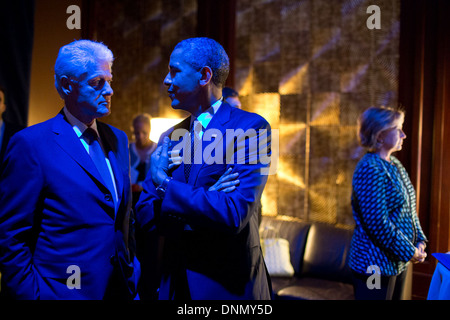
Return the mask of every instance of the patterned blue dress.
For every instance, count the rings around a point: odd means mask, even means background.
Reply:
[[[357,165],[353,177],[352,209],[355,222],[355,228],[351,244],[349,265],[351,269],[365,275],[369,266],[379,267],[382,276],[396,276],[405,270],[409,261],[413,256],[418,243],[426,240],[416,213],[416,197],[414,188],[405,169],[396,157],[390,156],[391,162],[385,161],[375,153],[366,153]]]

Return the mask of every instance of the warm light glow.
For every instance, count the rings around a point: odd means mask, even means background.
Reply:
[[[240,71],[243,73],[239,75],[242,76],[242,79],[246,78],[245,79],[239,88],[237,88],[240,95],[241,96],[245,96],[249,95],[252,91],[253,74],[253,70],[252,69],[246,70],[248,74],[244,75],[245,71]]]
[[[340,125],[340,94],[335,92],[324,92],[315,94],[315,101],[313,105],[310,124],[313,126],[317,126],[324,125],[328,126],[333,125]]]
[[[258,94],[254,94],[252,98],[252,103],[253,105],[251,111],[257,113],[266,119],[271,125],[272,129],[279,128],[280,110],[280,93],[260,93]]]
[[[284,162],[280,159],[278,164],[278,168],[277,175],[280,180],[286,182],[303,189],[306,187],[302,178],[295,174],[288,164]]]
[[[276,216],[277,212],[277,198],[273,195],[269,195],[265,192],[264,192],[261,197],[262,213],[263,215],[270,216]]]
[[[168,129],[182,121],[184,119],[170,118],[152,118],[151,121],[151,127],[150,140],[157,143],[159,140],[161,134],[168,130]]]
[[[308,70],[309,64],[304,64],[287,73],[281,80],[279,90],[280,94],[297,94],[304,93],[303,91],[305,84],[308,80]]]

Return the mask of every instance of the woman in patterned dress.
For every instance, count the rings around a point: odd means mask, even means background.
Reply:
[[[425,249],[427,240],[420,225],[416,211],[416,198],[414,188],[405,169],[396,157],[391,153],[401,150],[403,141],[406,137],[402,129],[404,118],[404,112],[397,109],[385,107],[372,107],[363,112],[358,121],[360,143],[368,151],[357,164],[353,177],[352,208],[355,221],[355,229],[351,244],[349,265],[353,272],[355,294],[355,298],[367,300],[377,299],[386,300],[396,300],[401,298],[408,264],[423,262],[426,257]]]

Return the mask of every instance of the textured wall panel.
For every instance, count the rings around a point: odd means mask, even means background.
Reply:
[[[94,39],[101,41],[108,45],[116,57],[113,67],[114,80],[113,84],[114,94],[112,102],[112,114],[105,121],[127,132],[131,141],[131,122],[133,117],[139,113],[146,112],[153,116],[172,117],[181,117],[187,114],[172,110],[166,89],[162,82],[166,74],[170,54],[176,43],[185,38],[195,36],[197,23],[197,0],[123,0],[117,1],[95,0],[89,2],[92,10],[91,29]]]
[[[269,215],[284,215],[310,220],[349,225],[353,223],[350,202],[352,174],[355,166],[364,151],[358,145],[356,134],[356,121],[360,113],[369,106],[395,104],[397,100],[399,27],[400,2],[395,0],[305,0],[301,1],[287,0],[257,1],[238,0],[237,25],[237,43],[235,84],[242,97],[244,109],[260,113],[266,117],[274,129],[280,129],[280,148],[278,173],[270,177],[263,198],[263,213]],[[381,10],[381,30],[369,30],[365,24],[369,16],[366,12],[369,5],[378,5]],[[272,99],[274,94],[279,94],[279,100]],[[278,112],[280,119],[275,119]]]
[[[236,21],[235,86],[241,95],[243,108],[260,114],[268,120],[274,129],[279,129],[280,145],[278,174],[270,176],[262,200],[264,214],[289,216],[310,220],[348,225],[353,223],[350,204],[351,180],[354,167],[363,152],[356,141],[356,118],[368,106],[397,103],[399,24],[400,0],[238,0]],[[194,36],[197,24],[197,0],[128,0],[116,1],[96,0],[91,2],[93,10],[92,28],[94,38],[104,42],[115,52],[113,113],[106,121],[130,133],[130,121],[136,113],[147,112],[157,116],[185,116],[171,109],[162,81],[167,72],[167,64],[174,45],[181,39]],[[365,12],[369,5],[378,5],[381,10],[381,30],[370,30],[365,26],[369,15]]]

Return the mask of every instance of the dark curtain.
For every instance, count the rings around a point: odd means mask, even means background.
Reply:
[[[446,0],[401,0],[401,20],[399,90],[399,102],[406,110],[406,119],[404,128],[407,138],[398,156],[409,173],[416,190],[419,218],[423,229],[429,240],[427,247],[428,257],[425,263],[413,265],[412,299],[426,299],[437,260],[430,254],[436,252],[447,252],[450,248],[450,208],[448,198],[450,191],[450,172],[447,167],[450,160],[450,111],[450,19],[450,2]]]
[[[27,125],[31,68],[34,28],[34,20],[35,0],[22,0],[16,1],[0,0],[0,85],[6,89],[6,99],[7,109],[4,115],[5,119],[23,126]]]
[[[229,56],[230,62],[230,72],[226,84],[231,87],[234,87],[234,76],[235,36],[236,10],[236,0],[216,0],[212,1],[208,0],[198,0],[197,25],[197,36],[208,37],[214,39],[222,45]]]

